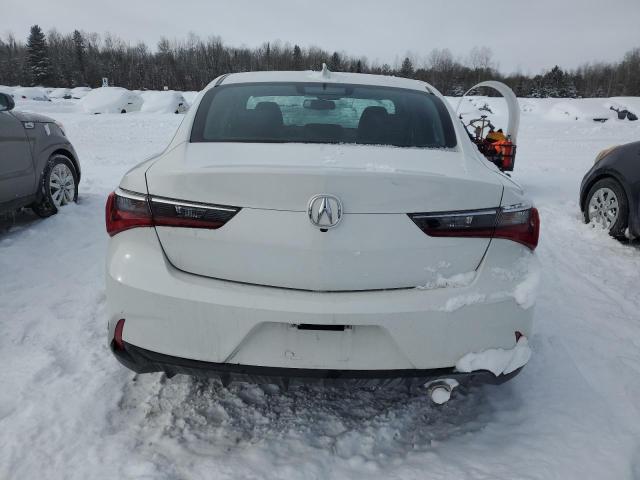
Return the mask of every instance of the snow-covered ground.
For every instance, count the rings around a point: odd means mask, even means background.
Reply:
[[[107,349],[103,265],[107,238],[103,223],[104,199],[126,170],[167,143],[183,116],[170,114],[89,115],[76,113],[73,101],[18,102],[18,108],[45,113],[63,122],[80,156],[83,168],[79,203],[44,221],[26,212],[0,234],[0,479],[203,479],[208,478],[535,479],[640,479],[640,247],[621,243],[582,223],[577,202],[579,183],[598,151],[611,145],[640,139],[640,122],[609,120],[605,124],[561,114],[569,102],[572,112],[592,112],[594,100],[525,100],[514,177],[525,186],[541,211],[542,231],[538,252],[543,276],[535,316],[535,334],[529,341],[534,355],[520,375],[506,385],[456,389],[452,401],[440,408],[429,403],[423,390],[303,387],[285,393],[272,388],[238,384],[224,389],[219,382],[177,376],[169,380],[158,374],[136,376],[119,365]]]

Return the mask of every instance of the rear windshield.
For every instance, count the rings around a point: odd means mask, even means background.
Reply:
[[[213,88],[206,93],[197,111],[191,137],[192,142],[344,143],[353,144],[386,145],[402,147],[449,148],[457,145],[451,119],[442,101],[431,93],[387,87],[313,83],[260,83],[256,84],[232,84]]]

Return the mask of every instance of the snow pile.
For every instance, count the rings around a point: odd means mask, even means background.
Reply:
[[[11,95],[13,94],[14,88],[12,87],[1,85],[0,86],[0,93],[3,93]]]
[[[81,99],[85,97],[91,90],[91,88],[89,87],[84,87],[80,86],[82,87],[76,87],[70,90],[70,91],[72,98],[77,99]]]
[[[148,91],[140,93],[144,102],[142,105],[141,111],[145,113],[173,113],[177,114],[187,112],[189,105],[184,97],[181,93],[173,91]]]
[[[16,100],[22,100],[45,101],[51,101],[44,89],[36,87],[22,87],[20,88],[16,88],[12,93]]]
[[[626,109],[632,112],[640,118],[640,97],[613,97],[609,99],[608,106],[612,106],[617,109],[622,110]]]
[[[464,356],[457,362],[455,367],[458,372],[471,372],[481,370],[486,370],[490,371],[497,376],[501,374],[508,374],[525,365],[529,360],[531,356],[531,350],[526,337],[521,336],[517,342],[515,347],[511,349],[491,349],[476,353],[470,353]]]
[[[420,290],[430,290],[439,288],[462,287],[470,285],[475,279],[477,273],[476,271],[472,271],[454,275],[449,277],[445,277],[439,274],[435,280],[424,285],[414,287]]]
[[[469,294],[461,295],[449,298],[443,307],[438,310],[445,312],[452,312],[466,306],[482,303],[486,302],[488,297],[484,294],[480,293],[471,293]]]
[[[118,87],[101,87],[91,91],[83,98],[78,103],[79,107],[86,113],[98,114],[101,113],[127,113],[140,110],[143,103],[142,97],[124,88]]]
[[[569,99],[567,100],[556,100],[548,111],[546,116],[549,120],[556,121],[599,121],[613,119],[618,115],[608,108],[605,99]]]
[[[54,89],[49,93],[49,97],[53,99],[67,99],[71,98],[71,90],[67,88],[56,88],[58,89]]]

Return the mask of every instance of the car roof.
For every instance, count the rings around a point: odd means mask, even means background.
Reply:
[[[218,78],[210,83],[205,90],[221,84],[230,84],[276,82],[305,83],[312,82],[350,84],[392,87],[433,92],[433,87],[425,82],[404,78],[392,76],[355,73],[322,71],[310,71],[265,71],[233,73]]]

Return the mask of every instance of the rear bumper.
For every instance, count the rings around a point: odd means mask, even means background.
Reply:
[[[407,376],[411,370],[430,377],[429,371],[444,369],[450,377],[457,362],[467,354],[492,349],[513,349],[516,343],[515,331],[530,337],[533,317],[532,299],[527,294],[531,280],[528,264],[533,258],[527,248],[506,240],[494,240],[472,282],[464,286],[428,289],[332,293],[308,292],[241,284],[196,276],[179,271],[166,260],[153,229],[137,228],[118,234],[110,240],[107,262],[107,304],[109,319],[108,342],[112,342],[117,321],[125,318],[123,339],[133,354],[124,364],[137,371],[175,371],[176,367],[208,371],[235,369],[281,369],[277,375],[316,372],[320,375],[337,375],[329,372],[392,372],[388,375]],[[301,324],[308,326],[340,325],[346,327],[339,331],[300,328]],[[154,360],[156,355],[167,356],[162,360]]]
[[[226,385],[233,382],[247,382],[259,384],[275,384],[286,388],[291,385],[311,383],[373,385],[388,385],[401,384],[419,385],[439,379],[454,379],[463,384],[502,384],[517,375],[522,368],[509,373],[496,376],[491,371],[481,370],[467,373],[454,371],[456,368],[392,370],[338,370],[286,368],[207,362],[170,356],[140,348],[125,342],[123,350],[115,349],[112,343],[111,350],[120,363],[137,373],[163,372],[170,377],[180,373],[203,378],[216,378]]]

